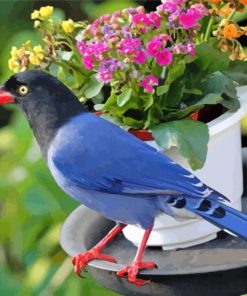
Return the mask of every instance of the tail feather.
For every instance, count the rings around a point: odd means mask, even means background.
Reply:
[[[209,222],[222,229],[226,229],[238,236],[242,237],[243,239],[247,240],[247,215],[237,210],[232,208],[221,202],[220,202],[206,198],[197,199],[192,197],[187,196],[183,198],[185,198],[186,202],[184,208],[200,216]]]

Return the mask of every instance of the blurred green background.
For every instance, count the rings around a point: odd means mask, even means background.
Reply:
[[[61,226],[68,215],[77,207],[78,203],[65,195],[58,187],[51,176],[40,154],[39,150],[26,121],[22,115],[11,106],[0,108],[0,243],[0,295],[7,296],[26,296],[30,295],[49,296],[53,295],[60,296],[112,296],[116,294],[99,286],[90,276],[83,280],[74,275],[71,262],[59,245],[59,234]],[[41,1],[0,0],[0,81],[4,81],[12,74],[8,69],[7,62],[10,56],[10,50],[13,45],[19,47],[25,41],[29,39],[35,44],[40,42],[39,37],[33,28],[33,21],[29,18],[32,11],[46,5],[52,5],[60,17],[65,19],[82,20],[87,19],[91,20],[104,13],[108,13],[122,8],[144,4],[150,10],[160,2],[155,0],[149,1],[126,0],[122,1],[111,0]]]
[[[112,296],[116,294],[100,287],[88,274],[88,278],[82,280],[73,274],[71,261],[60,247],[59,242],[59,234],[61,226],[68,215],[77,207],[78,203],[65,195],[58,187],[51,176],[40,154],[39,150],[26,121],[22,115],[13,106],[0,108],[0,209],[1,216],[0,223],[0,295],[8,296],[23,295],[37,295],[42,296],[59,295]],[[30,18],[30,14],[34,9],[38,9],[42,6],[51,5],[56,9],[56,13],[65,19],[70,18],[74,20],[94,19],[101,14],[131,6],[136,6],[137,2],[129,0],[121,1],[95,1],[91,0],[85,1],[4,1],[0,0],[0,81],[5,81],[11,73],[8,69],[7,62],[10,56],[10,50],[13,45],[19,47],[25,41],[29,39],[38,44],[40,40],[33,27],[33,22]]]

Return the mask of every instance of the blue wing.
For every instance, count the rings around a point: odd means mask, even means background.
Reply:
[[[71,181],[85,189],[104,191],[111,193],[116,193],[146,195],[172,194],[185,193],[197,197],[203,197],[212,195],[213,191],[205,185],[191,173],[175,163],[169,158],[143,142],[111,123],[90,113],[83,113],[66,123],[58,132],[52,143],[48,152],[48,157],[62,174]]]

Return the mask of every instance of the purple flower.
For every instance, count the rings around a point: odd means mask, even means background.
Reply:
[[[129,25],[126,25],[122,27],[121,32],[124,38],[128,38],[126,39],[132,38],[132,34],[130,33],[130,29],[131,29]]]
[[[111,35],[115,33],[115,31],[110,25],[106,24],[104,25],[103,26],[101,30],[104,35],[107,34]]]
[[[129,7],[131,8],[127,8],[126,10],[128,14],[129,13],[131,15],[133,15],[137,13],[137,9],[135,8]]]
[[[173,53],[178,54],[188,53],[190,56],[194,57],[195,55],[195,44],[191,42],[190,43],[184,44],[180,43],[175,45],[173,49]]]
[[[133,59],[135,63],[140,64],[144,64],[146,60],[146,54],[144,50],[142,50],[138,52],[134,59]]]
[[[156,57],[158,53],[159,53],[162,46],[163,46],[163,42],[160,40],[158,36],[156,36],[152,38],[147,44],[147,52],[150,56],[155,57]]]
[[[141,81],[140,85],[144,88],[144,92],[151,92],[155,89],[154,88],[153,86],[158,85],[158,78],[151,74],[147,76]]]
[[[173,56],[171,52],[165,48],[157,54],[156,59],[158,65],[163,66],[167,66],[171,64],[173,59]]]

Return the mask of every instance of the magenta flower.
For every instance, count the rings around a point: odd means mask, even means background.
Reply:
[[[135,24],[139,25],[150,26],[150,22],[149,19],[145,13],[138,13],[132,16],[132,23]]]
[[[93,69],[93,60],[91,55],[89,55],[85,54],[82,58],[82,60],[83,64],[86,69],[91,70]]]
[[[195,27],[197,25],[198,15],[195,15],[194,12],[188,12],[186,13],[181,13],[179,16],[179,24],[183,26],[183,28],[187,30],[188,29]]]
[[[144,92],[151,92],[155,89],[154,88],[153,86],[157,86],[158,84],[158,78],[151,74],[147,76],[141,81],[140,85],[144,88]]]
[[[163,66],[167,66],[171,64],[173,59],[173,56],[171,52],[165,48],[157,54],[156,59],[158,65]]]
[[[144,64],[146,60],[146,54],[144,50],[140,50],[142,51],[139,51],[134,59],[133,59],[135,63],[140,64]]]
[[[160,2],[165,3],[170,2],[174,3],[178,5],[183,5],[184,4],[184,0],[163,0]]]
[[[172,1],[169,1],[165,2],[165,3],[161,5],[162,10],[167,13],[171,14],[177,11],[178,9],[177,5]]]
[[[152,25],[156,27],[160,27],[161,23],[161,18],[159,14],[155,12],[150,12],[147,16],[151,24]]]
[[[99,72],[96,76],[96,78],[100,81],[105,83],[109,83],[111,81],[112,77],[112,72]]]
[[[81,41],[79,42],[77,42],[77,47],[78,51],[82,54],[85,54],[86,49],[86,45],[85,42]]]
[[[148,54],[153,57],[156,57],[158,53],[159,53],[162,46],[163,46],[163,42],[160,40],[158,36],[157,36],[153,38],[148,42],[146,47],[147,51]]]
[[[138,51],[140,46],[141,46],[141,42],[140,39],[136,38],[126,38],[125,40],[124,38],[120,44],[120,50],[123,55],[133,55],[137,54]]]

